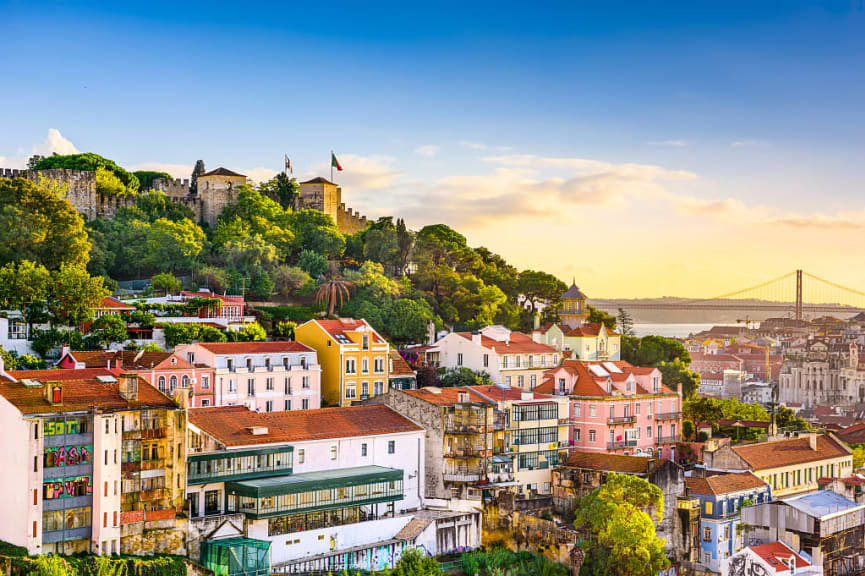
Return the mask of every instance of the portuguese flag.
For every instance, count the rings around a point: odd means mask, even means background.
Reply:
[[[332,168],[336,168],[337,171],[343,171],[343,169],[334,153],[332,152],[332,159],[331,164]]]

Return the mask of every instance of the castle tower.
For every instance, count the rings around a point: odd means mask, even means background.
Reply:
[[[586,306],[586,301],[587,297],[577,286],[573,282],[571,286],[560,298],[561,305],[560,316],[563,322],[572,328],[578,327],[584,324],[588,317],[588,310]]]
[[[331,216],[336,224],[340,221],[338,213],[341,203],[341,188],[334,183],[322,177],[318,177],[313,179],[300,183],[299,198],[299,207],[303,209],[310,209],[319,211],[327,214]]]
[[[236,198],[236,189],[247,182],[247,177],[221,167],[198,176],[198,195],[202,200],[201,219],[213,228],[216,224],[217,219],[226,205],[233,202]]]

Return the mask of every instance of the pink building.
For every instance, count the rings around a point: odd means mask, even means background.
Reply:
[[[213,370],[212,384],[201,403],[196,402],[195,406],[245,405],[251,410],[265,412],[313,409],[321,408],[321,370],[315,350],[299,342],[287,341],[273,342],[243,342],[201,343],[178,345],[175,349],[175,354],[190,364],[207,366]]]
[[[152,352],[119,350],[75,351],[64,348],[56,367],[64,369],[82,369],[103,368],[117,372],[128,371],[134,372],[167,395],[174,397],[176,391],[182,389],[194,393],[189,406],[197,407],[214,405],[213,388],[214,369],[206,365],[189,363],[178,355],[168,352]]]
[[[601,452],[627,455],[646,454],[675,460],[675,444],[681,439],[681,394],[663,385],[660,371],[655,368],[637,368],[624,361],[592,362],[565,360],[561,366],[547,371],[543,382],[535,391],[570,397],[570,443],[572,451]]]

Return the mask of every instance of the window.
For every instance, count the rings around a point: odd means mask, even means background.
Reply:
[[[172,375],[170,378],[170,391],[173,391],[172,392],[177,388],[178,380],[176,375]]]
[[[234,379],[229,379],[228,387],[228,391],[234,393],[232,392],[236,392],[236,384]]]
[[[158,388],[161,392],[165,392],[166,390],[166,378],[163,376],[159,376],[158,379]]]
[[[537,376],[533,374],[533,375],[530,376],[530,389],[532,389],[532,390],[536,387],[537,383]]]
[[[713,512],[713,503],[710,501],[706,501],[705,504],[705,513],[710,516]]]
[[[188,375],[183,375],[181,380],[183,389],[184,388],[188,388],[190,384],[190,379]]]
[[[274,390],[274,386],[273,377],[269,377],[267,378],[266,379],[266,390],[270,391]]]
[[[289,411],[291,410],[291,401],[290,399],[286,399],[285,401],[284,399],[284,410]]]
[[[374,361],[374,369],[375,373],[384,373],[385,369],[385,365],[384,360],[383,358],[376,358]]]
[[[302,398],[302,409],[305,410],[309,409],[309,399],[304,398],[303,400]]]
[[[368,382],[362,382],[361,385],[361,392],[362,398],[365,398],[369,396]]]
[[[356,359],[350,358],[345,360],[345,374],[356,374]]]
[[[483,357],[483,367],[487,368],[489,365],[489,356],[488,354],[484,354]]]
[[[639,403],[635,403],[634,407],[635,409],[635,415],[638,416],[640,415],[640,405]]]
[[[613,405],[609,407],[609,418],[611,419],[615,418],[615,406]]]
[[[502,356],[501,362],[502,368],[508,368],[508,356]]]
[[[581,404],[577,403],[575,403],[574,405],[573,403],[574,415],[576,417],[580,417],[581,415]]]
[[[647,426],[646,429],[647,440],[652,438],[652,430],[651,426]]]
[[[246,361],[246,367],[248,371],[253,371],[253,367],[252,360],[251,358],[247,358]]]
[[[206,375],[201,377],[201,385],[202,389],[209,389],[209,376],[206,376]]]
[[[523,387],[524,389],[524,376],[520,375],[517,378],[517,386],[522,389]]]
[[[338,451],[337,446],[331,446],[330,449],[330,459],[332,460],[336,460],[338,455]]]
[[[506,387],[510,387],[511,383],[511,378],[510,376],[506,376],[505,379],[505,384],[508,386]]]
[[[395,452],[395,442],[394,440],[390,440],[389,442],[388,440],[388,454],[394,454]]]
[[[366,457],[367,455],[367,445],[366,443],[362,443],[361,446],[361,455],[362,457]]]
[[[273,401],[268,400],[267,402],[266,400],[266,406],[265,411],[268,412],[272,412],[273,410]]]
[[[463,366],[463,355],[462,353],[458,353],[457,356],[457,366]]]
[[[378,381],[374,382],[374,395],[379,395],[384,394],[384,381]]]
[[[210,406],[210,400],[208,399],[202,399],[201,401],[201,405],[202,407],[206,407]]]
[[[367,334],[363,334],[362,337],[362,350],[369,350],[369,335]]]
[[[227,368],[230,372],[233,372],[234,370],[234,364],[233,359],[230,359],[230,358],[226,360],[226,364]]]
[[[589,442],[594,443],[596,442],[596,430],[590,428],[589,433]]]
[[[575,441],[577,442],[581,441],[581,429],[577,428],[575,428],[574,431],[575,437]]]
[[[712,540],[712,531],[710,526],[707,526],[703,527],[703,541],[706,542],[711,542]]]
[[[255,382],[254,378],[249,378],[247,381],[247,386],[248,390],[247,394],[250,396],[255,396]]]
[[[284,393],[287,394],[291,394],[292,392],[291,387],[290,378],[286,377],[285,379],[284,377]]]
[[[364,375],[369,373],[369,365],[368,358],[362,358],[361,365],[361,371]]]
[[[353,386],[346,386],[346,393],[345,395],[347,399],[355,399],[356,397],[356,387],[352,385]]]
[[[305,389],[309,389],[310,387],[310,376],[306,375],[302,377],[302,388]]]
[[[305,451],[304,449],[300,449],[299,451],[298,449],[298,462],[299,464],[303,464],[305,460]]]
[[[590,405],[590,417],[596,417],[596,405]]]
[[[521,356],[517,355],[515,355],[515,366],[516,368],[520,368],[521,364]]]
[[[724,540],[729,540],[730,538],[730,526],[729,524],[724,526]]]
[[[271,369],[271,361],[270,357],[266,357],[265,360],[265,366],[266,370],[270,371]]]

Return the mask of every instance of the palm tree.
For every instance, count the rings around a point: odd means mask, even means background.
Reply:
[[[354,287],[354,283],[344,280],[333,279],[322,283],[315,293],[315,304],[327,303],[329,317],[333,315],[338,303],[339,309],[350,300],[350,289]]]

